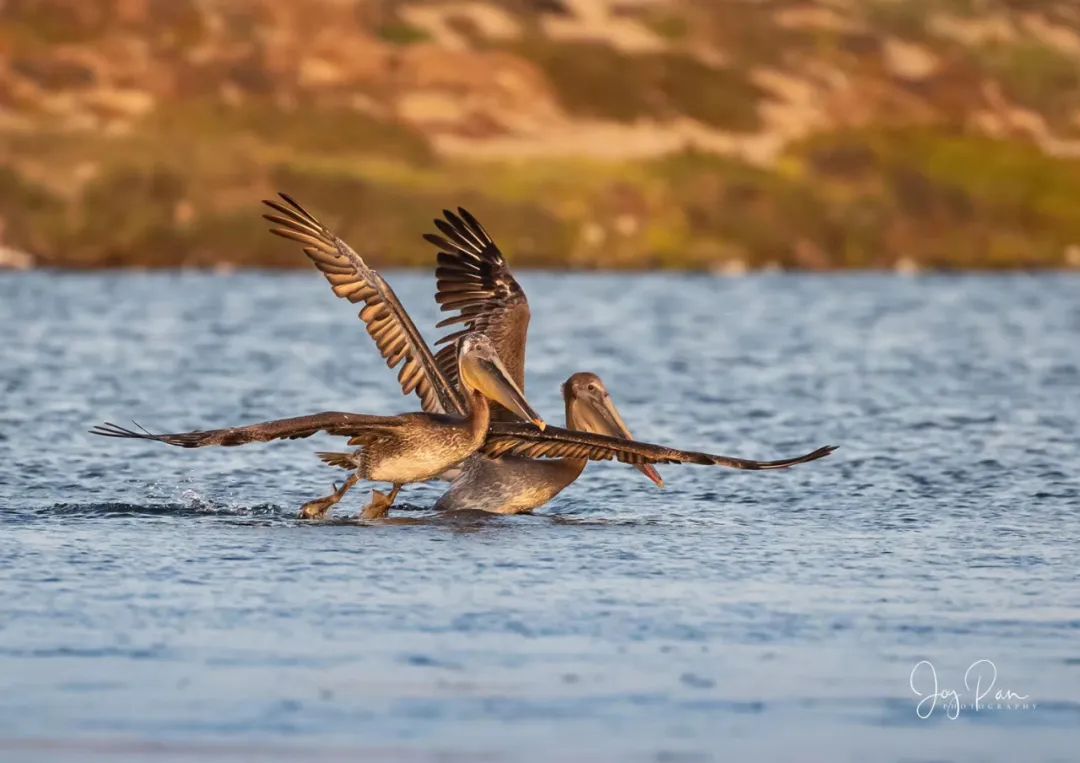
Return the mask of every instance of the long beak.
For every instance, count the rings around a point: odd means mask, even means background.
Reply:
[[[513,380],[501,362],[496,360],[468,358],[462,366],[469,373],[471,384],[486,397],[500,404],[524,420],[530,421],[542,431],[546,428],[546,422],[537,414],[526,400],[523,392]]]
[[[580,426],[584,426],[593,433],[633,440],[633,436],[608,393],[604,392],[599,401],[585,400],[574,401],[576,423]],[[664,488],[663,479],[657,470],[650,464],[634,464],[633,466],[659,487]]]

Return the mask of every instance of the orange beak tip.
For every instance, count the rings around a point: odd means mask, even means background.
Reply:
[[[541,419],[534,419],[533,422],[540,430],[540,431],[544,431],[546,429],[547,425],[545,421]]]
[[[641,470],[658,488],[663,489],[665,485],[664,481],[659,472],[650,464],[643,465]]]

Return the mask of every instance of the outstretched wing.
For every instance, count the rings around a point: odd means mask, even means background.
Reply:
[[[615,460],[631,464],[686,463],[723,466],[747,470],[779,469],[825,457],[835,450],[836,446],[826,446],[801,456],[773,461],[758,461],[675,449],[643,442],[575,431],[549,426],[542,433],[536,426],[497,422],[492,424],[488,439],[481,450],[490,457],[513,455],[534,458],[570,458],[594,460]]]
[[[530,311],[524,292],[514,277],[501,252],[483,226],[466,209],[458,208],[458,214],[444,209],[444,219],[437,219],[433,222],[443,235],[425,234],[424,238],[439,248],[436,273],[437,281],[436,300],[444,311],[457,311],[455,315],[440,321],[436,327],[464,324],[436,342],[445,345],[436,355],[436,360],[445,378],[456,388],[459,384],[456,360],[456,340],[472,331],[481,331],[491,338],[501,359],[516,383],[524,389],[525,350]]]
[[[407,395],[415,391],[419,397],[424,411],[463,415],[468,411],[455,383],[445,377],[419,331],[385,279],[367,265],[357,253],[287,195],[282,193],[281,198],[286,203],[264,200],[265,204],[277,213],[263,216],[275,226],[270,229],[272,233],[302,243],[305,253],[328,280],[337,296],[365,305],[359,315],[389,367],[402,366],[398,376],[403,393]]]
[[[269,421],[245,426],[212,430],[165,434],[154,434],[136,425],[142,431],[133,431],[108,422],[90,429],[91,434],[109,437],[152,440],[187,448],[214,446],[235,446],[255,442],[264,442],[280,439],[297,439],[309,437],[319,432],[355,438],[385,429],[390,420],[386,417],[340,412],[323,412],[309,415]]]

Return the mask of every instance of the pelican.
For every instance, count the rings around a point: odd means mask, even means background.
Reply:
[[[322,518],[359,479],[391,483],[392,489],[388,496],[373,489],[372,502],[361,512],[364,519],[384,517],[404,484],[430,480],[468,457],[486,442],[490,420],[489,399],[529,421],[542,432],[546,425],[530,406],[519,388],[509,377],[490,340],[482,334],[471,334],[462,341],[458,361],[458,373],[464,390],[468,393],[468,411],[460,416],[435,413],[408,413],[390,417],[331,412],[237,428],[156,436],[132,431],[109,423],[91,430],[92,434],[125,438],[151,439],[185,447],[200,447],[210,445],[235,445],[284,437],[298,437],[324,429],[333,434],[348,434],[350,446],[361,446],[357,451],[344,453],[319,453],[320,458],[328,464],[349,469],[352,473],[341,487],[329,496],[309,502],[301,508],[300,518]]]

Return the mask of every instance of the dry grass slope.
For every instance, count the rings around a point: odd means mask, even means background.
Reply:
[[[257,201],[281,188],[302,199],[379,265],[428,265],[432,255],[419,236],[442,207],[464,204],[486,222],[519,266],[706,269],[785,268],[1080,268],[1080,7],[1066,0],[1034,4],[997,0],[724,0],[400,0],[9,0],[0,7],[0,252],[29,251],[40,264],[71,267],[304,267],[303,257],[264,234]]]

